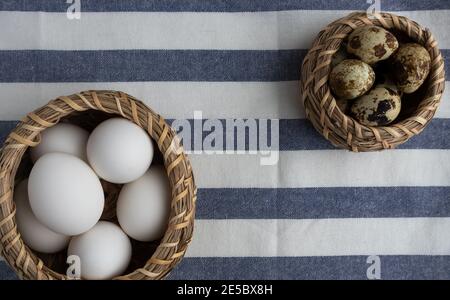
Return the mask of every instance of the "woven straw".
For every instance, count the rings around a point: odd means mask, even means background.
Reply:
[[[311,121],[316,130],[337,147],[357,152],[381,150],[393,148],[405,142],[410,138],[420,133],[427,125],[433,117],[439,105],[444,89],[445,80],[444,61],[436,41],[431,32],[408,18],[386,13],[378,13],[369,18],[367,14],[362,12],[357,12],[349,15],[330,24],[319,33],[303,62],[301,73],[301,87],[302,99],[307,118]],[[344,114],[337,108],[335,99],[331,93],[328,84],[332,56],[337,52],[345,38],[356,28],[368,25],[375,25],[380,26],[395,33],[399,33],[424,46],[428,51],[431,57],[431,70],[425,85],[425,93],[421,96],[420,102],[416,110],[405,118],[388,126],[380,127],[372,127],[363,125],[352,118]]]
[[[145,259],[145,264],[131,273],[117,278],[138,280],[149,279],[160,279],[165,277],[183,257],[193,234],[194,215],[196,198],[196,189],[190,163],[177,139],[173,139],[176,135],[164,119],[146,106],[140,101],[125,93],[112,91],[88,91],[68,96],[63,96],[51,101],[45,106],[27,115],[10,134],[4,144],[0,158],[0,219],[1,253],[8,263],[16,272],[20,278],[29,279],[68,279],[64,274],[60,274],[50,268],[24,244],[18,231],[15,220],[15,206],[13,202],[13,192],[16,173],[23,156],[28,147],[36,146],[40,140],[40,132],[58,123],[61,118],[74,115],[87,110],[97,110],[109,114],[118,115],[130,120],[146,130],[156,143],[162,154],[172,191],[171,210],[168,228],[153,254],[147,253]]]

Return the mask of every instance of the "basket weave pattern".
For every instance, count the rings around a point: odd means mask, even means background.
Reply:
[[[320,32],[302,63],[301,78],[301,88],[302,100],[307,118],[311,121],[316,130],[337,147],[350,150],[356,152],[373,151],[393,148],[405,142],[410,138],[420,133],[432,119],[439,105],[444,90],[445,78],[444,61],[436,41],[431,32],[408,18],[386,13],[375,14],[373,18],[369,18],[367,14],[362,12],[357,12],[349,15],[330,24]],[[388,126],[380,127],[372,127],[363,125],[352,118],[344,114],[337,108],[335,99],[328,86],[328,79],[331,69],[330,65],[333,56],[339,49],[344,39],[356,28],[364,25],[374,25],[383,27],[388,30],[395,32],[400,32],[427,49],[431,57],[431,69],[430,74],[426,82],[426,92],[417,109],[413,114],[405,119]]]
[[[172,191],[171,212],[167,230],[156,250],[144,266],[129,274],[116,278],[120,279],[161,279],[168,275],[170,271],[183,257],[192,237],[194,220],[196,196],[197,192],[190,163],[177,139],[175,133],[162,117],[155,113],[140,101],[125,93],[112,91],[88,91],[68,96],[63,96],[51,101],[45,106],[27,115],[10,134],[4,144],[0,157],[0,246],[1,254],[16,272],[20,278],[29,279],[68,279],[65,275],[57,273],[46,266],[23,242],[15,221],[15,206],[13,200],[14,181],[17,170],[23,156],[28,147],[36,146],[40,140],[40,132],[58,123],[60,119],[72,113],[90,110],[99,110],[106,113],[118,115],[128,119],[146,130],[156,143],[164,158],[164,162]]]

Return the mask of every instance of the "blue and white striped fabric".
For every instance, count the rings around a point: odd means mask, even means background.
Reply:
[[[202,110],[204,118],[238,118],[279,119],[280,139],[279,164],[272,166],[260,166],[258,155],[248,154],[218,155],[190,154],[199,190],[195,236],[186,257],[171,275],[173,279],[367,279],[368,256],[379,255],[382,279],[450,279],[450,95],[446,93],[436,117],[423,133],[396,150],[356,154],[334,149],[306,122],[299,98],[299,70],[302,59],[316,34],[328,23],[355,10],[366,10],[369,5],[366,0],[278,0],[185,0],[155,1],[81,0],[81,19],[69,20],[65,14],[69,5],[63,0],[0,0],[0,137],[2,141],[23,115],[55,97],[89,89],[106,89],[123,90],[143,100],[167,119],[192,119],[194,111]],[[381,0],[381,9],[406,16],[433,30],[446,60],[446,66],[450,66],[450,0]],[[0,262],[0,279],[16,278],[4,262]]]

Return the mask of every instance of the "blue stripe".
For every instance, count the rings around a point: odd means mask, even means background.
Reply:
[[[308,120],[302,119],[281,119],[279,122],[279,150],[284,151],[307,150],[326,150],[337,149],[317,133]],[[407,142],[399,147],[401,149],[450,149],[450,139],[446,138],[450,130],[450,119],[433,119],[422,133],[412,138]],[[6,137],[9,133],[16,125],[16,121],[0,121],[0,142],[3,142]],[[191,128],[191,139],[190,143],[184,142],[185,149],[190,150],[202,150],[198,147],[193,143],[194,129],[194,120],[189,120]],[[224,148],[236,150],[244,150],[238,147],[237,141],[238,137],[235,133],[233,146],[226,144],[226,136],[224,136],[223,142]],[[246,130],[245,139],[245,150],[249,149],[249,134]],[[268,138],[270,143],[272,138],[270,131],[271,125],[268,126]],[[258,143],[257,148],[253,147],[249,150],[261,150],[258,137]],[[226,128],[226,120],[220,120],[224,129]],[[203,132],[203,138],[210,134],[210,130]],[[204,145],[203,150],[212,150],[210,146]],[[278,150],[275,144],[271,149]],[[169,119],[168,122],[170,124],[174,121]],[[262,120],[256,120],[258,125]],[[261,143],[267,144],[264,140]]]
[[[6,50],[0,52],[0,82],[119,82],[142,81],[278,81],[297,80],[299,76],[299,68],[305,52],[301,50],[267,50],[263,51],[243,50],[128,50],[68,51],[37,50]]]
[[[219,257],[203,258],[184,258],[168,277],[172,280],[280,280],[296,280],[329,279],[362,280],[367,279],[367,268],[371,265],[366,262],[368,256],[342,256],[322,257],[239,257],[223,258]],[[450,256],[405,256],[380,256],[381,279],[390,280],[450,280]],[[4,262],[0,262],[0,280],[18,279],[16,275]]]
[[[0,262],[0,280],[17,280],[18,278],[12,269],[4,262]]]
[[[16,127],[17,123],[17,121],[0,121],[0,149],[1,147],[1,146],[10,132]]]
[[[0,82],[120,82],[143,81],[283,81],[298,80],[300,75],[300,65],[307,50],[111,50],[67,51],[45,50],[5,50],[0,52]],[[446,49],[442,51],[446,61],[446,73],[450,75],[450,50]]]
[[[81,0],[81,10],[86,12],[131,11],[159,11],[170,12],[185,11],[208,12],[272,11],[287,10],[365,10],[370,6],[363,0],[335,0],[333,1],[325,0],[254,0],[167,0],[163,1],[159,0],[139,0],[131,1],[109,0]],[[15,0],[4,0],[0,2],[0,10],[21,11],[34,11],[65,12],[69,6],[66,1],[58,0],[41,0],[37,1]],[[450,4],[448,1],[434,1],[412,0],[407,1],[387,0],[381,0],[381,9],[394,11],[405,10],[425,10],[450,9]]]
[[[319,150],[336,149],[335,147],[315,131],[308,120],[280,120],[280,150]],[[450,141],[447,137],[450,130],[450,119],[433,119],[420,135],[415,136],[405,143],[397,147],[400,149],[450,149]]]
[[[184,279],[199,280],[203,279],[228,280],[255,280],[264,279],[268,280],[317,279],[355,279],[367,279],[366,273],[369,266],[366,262],[368,256],[337,256],[333,257],[267,257],[199,258],[184,258],[171,274],[169,279]],[[381,279],[409,279],[450,279],[450,256],[380,256],[381,264]]]
[[[198,202],[196,213],[196,219],[297,219],[352,218],[384,218],[407,217],[450,217],[450,186],[448,187],[349,187],[327,188],[282,188],[274,189],[270,188],[216,189],[198,189]]]

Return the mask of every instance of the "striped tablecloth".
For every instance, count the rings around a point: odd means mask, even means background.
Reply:
[[[209,154],[204,152],[190,154],[199,190],[195,237],[186,257],[170,276],[174,279],[363,279],[367,278],[398,279],[450,279],[450,100],[447,92],[436,117],[424,132],[396,150],[356,154],[334,149],[306,122],[301,105],[298,84],[300,64],[315,35],[328,23],[355,10],[366,10],[369,6],[365,0],[310,1],[306,0],[190,0],[153,1],[81,0],[80,19],[73,19],[75,11],[63,0],[0,0],[0,141],[4,138],[22,116],[55,97],[89,89],[111,89],[125,91],[143,100],[167,119],[194,119],[194,111],[201,111],[204,119],[233,119],[279,120],[279,162],[265,167],[260,164],[262,153]],[[450,50],[450,0],[381,0],[381,9],[410,17],[434,32],[449,66]],[[16,278],[4,262],[0,262],[0,279]]]

